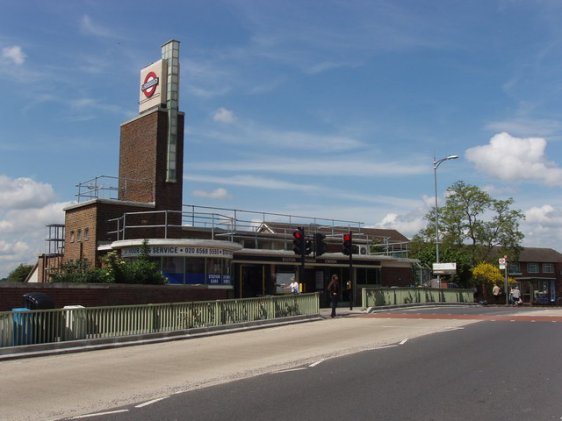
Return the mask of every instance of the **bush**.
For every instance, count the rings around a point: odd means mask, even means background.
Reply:
[[[157,264],[150,260],[148,244],[145,239],[141,248],[141,253],[137,259],[129,261],[123,259],[114,251],[107,254],[103,260],[104,268],[99,268],[93,267],[85,260],[71,261],[64,263],[60,272],[53,274],[51,278],[52,282],[81,283],[115,283],[138,284],[146,284],[161,285],[166,283],[167,279],[161,272]]]
[[[51,281],[54,282],[77,283],[110,283],[114,281],[107,270],[90,266],[86,260],[79,260],[77,261],[71,261],[63,263],[61,270],[51,276]]]

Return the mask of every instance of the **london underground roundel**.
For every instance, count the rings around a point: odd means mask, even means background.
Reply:
[[[147,98],[151,98],[155,92],[157,87],[159,83],[159,79],[155,72],[151,71],[145,75],[144,81],[141,87],[141,90],[143,93]]]

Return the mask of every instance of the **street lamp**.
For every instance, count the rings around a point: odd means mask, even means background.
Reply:
[[[438,203],[437,192],[437,169],[442,162],[460,158],[456,155],[449,155],[449,156],[442,158],[438,160],[434,157],[433,165],[434,171],[434,178],[435,200],[435,239],[436,259],[436,263],[439,263],[439,217]],[[440,276],[438,273],[437,278],[438,282],[438,286],[440,289]]]

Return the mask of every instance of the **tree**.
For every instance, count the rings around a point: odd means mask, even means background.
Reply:
[[[511,209],[513,202],[512,198],[505,200],[497,200],[476,186],[468,185],[459,180],[447,189],[446,203],[437,213],[435,208],[431,209],[426,216],[427,224],[412,240],[410,246],[411,256],[419,259],[423,263],[429,267],[435,260],[435,219],[439,214],[440,252],[440,260],[444,262],[457,262],[457,273],[460,283],[468,287],[469,280],[472,275],[471,270],[479,262],[493,262],[497,257],[505,255],[516,256],[519,252],[521,242],[524,236],[519,230],[519,223],[525,217],[521,211]]]
[[[7,280],[9,282],[20,282],[20,283],[24,282],[27,277],[34,267],[33,265],[27,265],[21,264],[17,267],[8,275]]]
[[[524,218],[524,214],[519,210],[512,210],[513,199],[501,200],[493,199],[489,194],[474,186],[458,181],[447,189],[448,193],[445,206],[440,212],[441,217],[439,224],[442,230],[444,243],[459,247],[467,245],[471,263],[474,267],[478,262],[495,260],[499,255],[509,254],[516,255],[520,249],[520,243],[525,235],[519,230],[519,222]]]

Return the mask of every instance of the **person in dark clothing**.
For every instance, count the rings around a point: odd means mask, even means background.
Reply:
[[[338,302],[339,295],[340,289],[339,277],[335,274],[332,275],[330,283],[328,285],[327,289],[329,293],[331,304],[331,316],[333,319],[336,315],[336,309]]]

